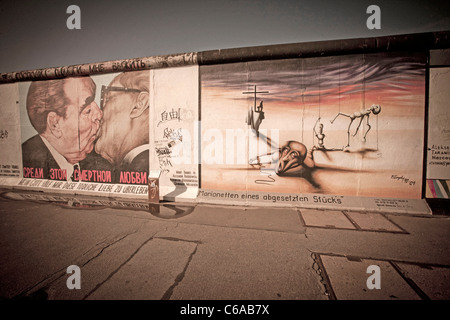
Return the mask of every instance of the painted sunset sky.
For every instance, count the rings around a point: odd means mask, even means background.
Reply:
[[[257,84],[257,91],[270,91],[270,94],[257,95],[257,99],[269,103],[287,107],[302,108],[304,104],[309,107],[323,105],[344,106],[353,105],[355,101],[362,103],[364,98],[369,107],[372,100],[380,104],[410,107],[415,105],[417,96],[424,94],[425,56],[420,54],[409,56],[408,58],[392,56],[388,54],[362,55],[282,60],[230,64],[218,66],[202,67],[202,88],[215,90],[216,94],[235,100],[244,100],[253,99],[253,96],[241,95],[242,91],[252,91]]]

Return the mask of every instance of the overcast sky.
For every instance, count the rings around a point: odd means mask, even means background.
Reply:
[[[434,0],[412,1],[376,0],[369,1],[329,0],[211,0],[207,1],[193,0],[129,0],[123,1],[109,0],[0,0],[0,73],[131,58],[219,49],[277,44],[380,36],[450,30],[450,1]],[[366,21],[370,15],[365,12],[370,4],[377,4],[381,10],[381,30],[369,30],[366,26]],[[66,13],[67,7],[74,4],[81,8],[81,30],[70,30],[65,26],[70,14]]]

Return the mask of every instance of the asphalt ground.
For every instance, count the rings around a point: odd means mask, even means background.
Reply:
[[[260,315],[265,305],[271,313],[283,302],[295,307],[294,303],[335,300],[346,301],[448,301],[450,297],[450,216],[442,215],[346,211],[293,208],[227,206],[193,203],[162,203],[158,205],[112,199],[58,195],[42,200],[39,192],[11,190],[3,190],[0,197],[0,298],[4,301],[79,300],[141,300],[162,303],[157,305],[177,315],[205,312],[201,317],[208,317],[204,305],[215,307],[214,316],[231,316],[241,312],[249,313],[248,304],[253,305],[253,316],[258,304]],[[174,306],[163,301],[177,301]]]

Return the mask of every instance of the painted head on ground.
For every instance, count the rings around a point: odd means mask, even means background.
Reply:
[[[296,175],[301,173],[301,171],[305,166],[310,168],[314,167],[314,163],[312,159],[307,156],[307,149],[305,145],[297,141],[289,141],[281,147],[280,153],[277,165],[275,170],[278,175]]]

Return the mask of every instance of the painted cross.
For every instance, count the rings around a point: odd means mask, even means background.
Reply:
[[[257,112],[256,105],[256,94],[263,93],[263,94],[265,93],[269,93],[269,91],[257,91],[256,86],[255,84],[254,89],[254,91],[243,92],[242,94],[254,94],[254,111]]]

